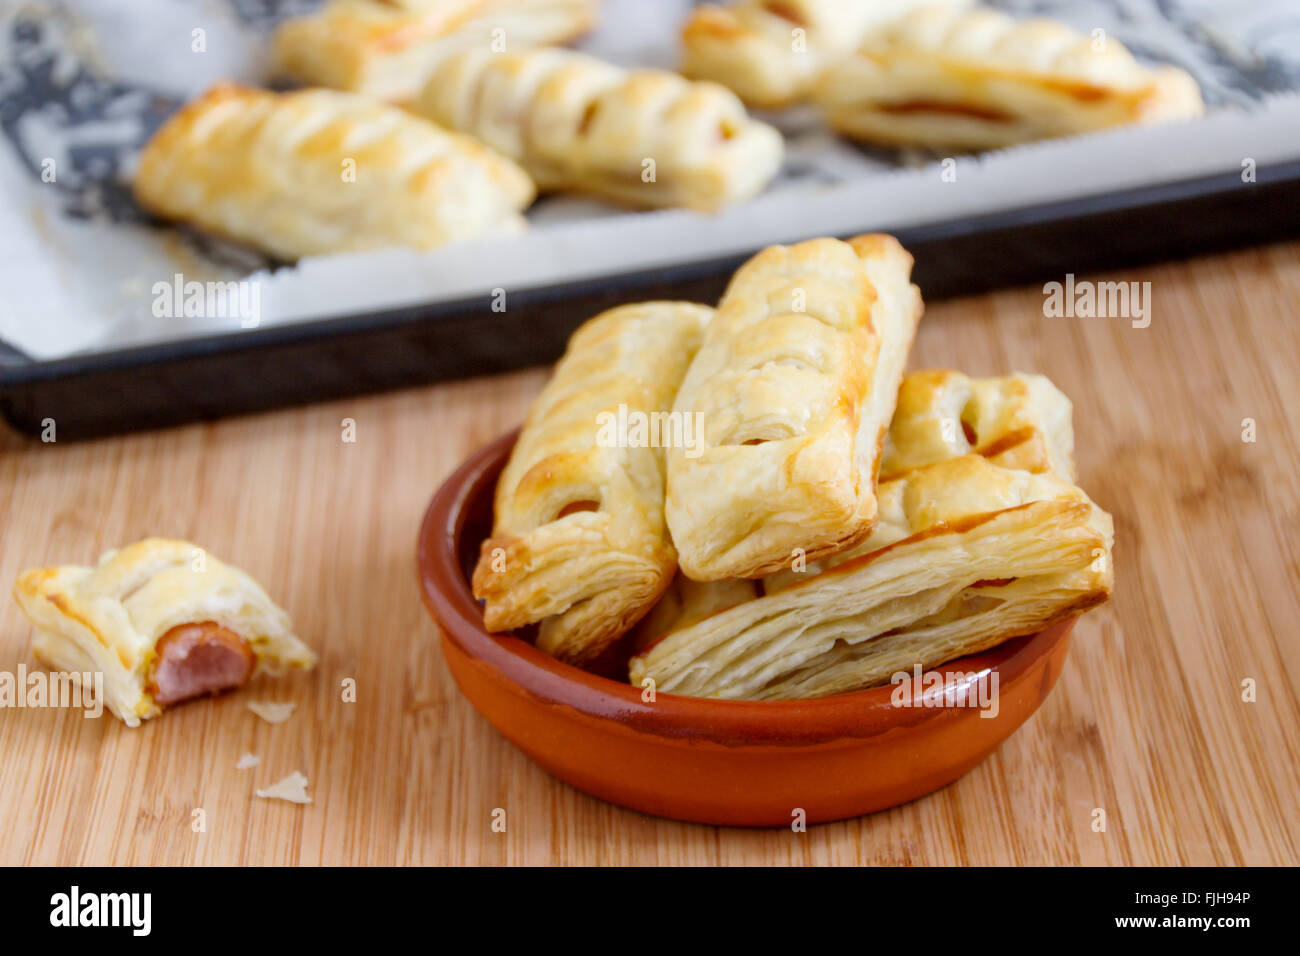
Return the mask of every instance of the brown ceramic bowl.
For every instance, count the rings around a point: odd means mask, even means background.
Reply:
[[[903,803],[947,785],[978,764],[1032,714],[1054,686],[1065,661],[1073,620],[935,669],[942,674],[997,672],[997,716],[983,717],[977,707],[895,707],[891,703],[892,686],[803,701],[754,702],[693,698],[661,693],[654,702],[643,702],[641,689],[558,662],[516,636],[487,634],[467,577],[490,525],[493,489],[515,439],[513,434],[501,438],[468,460],[435,494],[420,530],[416,559],[425,603],[443,633],[441,645],[448,666],[465,696],[504,736],[555,777],[602,799],[647,813],[700,823],[749,826],[789,826],[802,810],[808,823],[853,817]]]

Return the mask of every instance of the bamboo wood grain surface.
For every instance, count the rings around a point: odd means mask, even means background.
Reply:
[[[910,367],[953,366],[978,376],[1024,370],[1050,375],[1074,401],[1080,484],[1115,517],[1117,592],[1112,602],[1080,621],[1062,680],[1037,714],[978,768],[940,792],[891,811],[795,833],[681,825],[612,807],[557,782],[516,752],[461,698],[437,651],[438,636],[419,599],[412,560],[418,523],[432,492],[466,455],[520,422],[547,374],[542,369],[82,444],[0,436],[0,579],[8,582],[29,565],[90,562],[103,550],[151,534],[188,538],[253,574],[294,616],[298,632],[321,653],[319,670],[178,708],[136,730],[58,709],[0,709],[0,864],[253,864],[606,863],[1295,864],[1300,834],[1300,488],[1300,243],[1087,278],[1151,282],[1151,323],[1141,330],[1125,319],[1045,318],[1039,286],[933,304],[922,325]],[[0,671],[33,666],[30,628],[11,599],[0,605]],[[253,793],[296,769],[308,776],[311,805],[257,799]],[[284,725],[265,724],[245,707],[249,700],[296,701],[298,710]],[[344,679],[356,680],[356,702],[342,701]],[[243,753],[261,756],[259,767],[236,770]],[[355,420],[355,443],[342,441],[344,418]],[[1243,441],[1243,419],[1255,421],[1256,441]],[[491,828],[497,808],[506,810],[504,834]],[[1241,699],[1246,679],[1255,682],[1256,701]]]

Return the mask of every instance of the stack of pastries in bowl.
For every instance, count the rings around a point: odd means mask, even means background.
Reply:
[[[912,257],[889,235],[862,235],[847,241],[825,238],[764,249],[736,271],[716,309],[688,302],[648,302],[612,308],[580,327],[529,415],[496,488],[492,535],[483,542],[472,582],[490,632],[528,630],[542,651],[581,668],[623,649],[629,681],[658,691],[704,697],[771,700],[827,696],[886,683],[897,672],[934,666],[1040,630],[1108,599],[1112,584],[1112,519],[1075,484],[1070,401],[1048,379],[1032,374],[973,379],[950,369],[903,373],[923,305],[910,276]]]

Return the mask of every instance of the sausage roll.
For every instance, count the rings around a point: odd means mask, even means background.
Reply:
[[[972,379],[954,370],[929,370],[910,373],[903,380],[884,449],[881,480],[896,477],[909,470],[972,452],[1004,467],[1037,473],[1051,471],[1071,481],[1076,480],[1073,458],[1072,406],[1069,399],[1045,376],[1018,374],[1002,377]]]
[[[953,370],[918,370],[905,376],[899,389],[896,408],[885,439],[880,480],[886,483],[918,468],[969,454],[979,455],[1002,467],[1034,473],[1051,472],[1073,483],[1076,478],[1073,454],[1072,403],[1046,376],[1018,374],[1000,377],[972,378]],[[854,552],[850,549],[817,561],[800,561],[799,570],[784,568],[757,581],[740,579],[699,583],[679,574],[664,596],[637,627],[637,644],[642,646],[671,630],[676,630],[716,612],[806,580]]]
[[[50,668],[77,673],[103,673],[105,705],[131,728],[178,702],[240,686],[257,673],[312,668],[317,658],[292,632],[290,619],[249,576],[185,541],[149,538],[103,555],[95,567],[65,566],[29,570],[18,577],[13,592],[21,608],[36,629],[35,655]]]
[[[810,560],[847,547],[867,536],[876,518],[875,488],[883,447],[908,352],[922,308],[919,292],[909,281],[912,258],[891,236],[867,235],[847,242],[826,238],[768,248],[750,260],[733,277],[678,394],[674,410],[701,418],[703,452],[689,457],[682,449],[669,449],[667,519],[684,574],[699,581],[766,575],[800,558]]]
[[[474,595],[485,602],[485,625],[494,633],[537,623],[537,647],[571,664],[589,663],[636,622],[653,605],[670,581],[677,558],[664,521],[664,445],[692,443],[695,424],[671,414],[672,400],[713,310],[684,302],[648,302],[611,309],[586,323],[575,333],[552,378],[535,403],[496,487],[493,535],[483,543],[472,581]]]
[[[776,129],[750,118],[736,95],[712,83],[692,83],[673,73],[656,70],[627,70],[573,51],[546,48],[504,55],[477,48],[448,58],[434,71],[415,108],[441,125],[473,135],[523,165],[543,189],[577,190],[637,207],[681,206],[707,211],[758,193],[779,170],[784,142]]]
[[[682,31],[684,52],[682,73],[693,78],[719,82],[736,92],[748,105],[763,108],[782,108],[807,98],[820,75],[830,65],[850,55],[871,28],[884,24],[912,9],[937,0],[736,0],[723,5],[706,4],[695,8]],[[969,6],[974,0],[945,0],[953,6]]]
[[[917,665],[926,669],[1038,630],[1108,599],[1112,585],[1112,519],[1063,477],[1002,468],[981,456],[971,454],[921,467],[879,486],[880,521],[865,543],[826,562],[828,567],[797,582],[701,617],[689,600],[683,602],[688,623],[660,636],[630,661],[630,680],[640,685],[649,677],[660,691],[695,696],[753,699],[786,699],[823,696],[873,686]]]
[[[1039,19],[1018,21],[1000,12],[981,8],[969,10],[943,6],[921,8],[869,34],[854,55],[835,64],[818,81],[815,97],[836,129],[852,138],[873,143],[965,149],[985,149],[1116,126],[1194,117],[1204,110],[1199,88],[1189,73],[1173,67],[1149,68],[1140,64],[1121,44],[1109,37],[1094,39],[1055,22]]]
[[[253,245],[281,259],[399,245],[431,247],[456,239],[521,231],[525,224],[520,212],[534,198],[534,186],[520,167],[467,137],[445,131],[403,110],[349,94],[318,89],[280,94],[223,83],[183,108],[160,128],[142,152],[134,179],[137,202],[160,217],[191,223],[203,230]]]
[[[319,12],[287,21],[278,28],[272,45],[276,72],[307,85],[328,87],[399,102],[409,102],[418,94],[438,61],[457,50],[501,44],[510,51],[563,42],[585,33],[594,23],[598,0],[329,0]]]

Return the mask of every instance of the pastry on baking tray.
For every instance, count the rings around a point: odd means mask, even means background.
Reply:
[[[665,443],[689,444],[691,424],[669,418],[673,397],[713,311],[708,307],[682,302],[648,302],[614,308],[587,322],[575,333],[552,378],[535,403],[496,487],[493,534],[483,544],[472,582],[474,595],[485,602],[485,625],[494,633],[537,623],[537,646],[554,657],[575,664],[588,663],[633,625],[654,603],[671,580],[677,558],[663,517]]]
[[[329,0],[322,9],[308,16],[292,19],[279,26],[274,37],[273,56],[277,73],[309,85],[324,86],[395,101],[409,101],[420,91],[437,61],[453,52],[473,47],[519,50],[530,46],[564,42],[586,32],[594,22],[598,0]]]
[[[933,6],[918,9],[868,34],[855,54],[836,63],[821,76],[814,95],[834,128],[853,138],[872,143],[966,149],[985,149],[1127,124],[1190,118],[1204,112],[1199,88],[1188,72],[1172,67],[1144,67],[1116,39],[1085,35],[1047,19],[1017,20],[994,10]]]
[[[699,416],[703,429],[702,453],[687,455],[683,449],[669,449],[666,514],[683,572],[698,581],[760,576],[787,566],[798,556],[810,560],[850,546],[867,535],[876,519],[875,481],[905,362],[922,308],[919,292],[910,282],[911,257],[891,236],[865,235],[847,242],[827,238],[768,248],[749,260],[733,277],[678,394],[674,411]]]
[[[543,48],[501,55],[479,48],[450,56],[439,65],[415,104],[417,111],[446,127],[469,133],[523,165],[543,189],[576,190],[638,207],[680,206],[708,211],[758,193],[779,171],[784,141],[776,130],[749,117],[736,95],[716,84],[691,82],[673,73],[657,70],[627,70],[574,51]]]
[[[700,615],[699,593],[682,600],[685,624],[650,639],[630,664],[630,680],[638,685],[650,677],[659,691],[695,696],[755,699],[785,699],[823,696],[873,686],[915,666],[930,667],[995,646],[1012,637],[1033,633],[1108,599],[1112,582],[1112,519],[1061,475],[1005,469],[978,455],[970,454],[920,467],[879,486],[880,520],[870,537],[856,548],[825,561],[823,570],[783,574],[782,586],[745,601],[743,595],[713,602],[714,608],[735,601],[734,606]]]
[[[149,538],[103,555],[95,567],[65,566],[29,570],[18,577],[13,590],[18,603],[36,629],[35,655],[50,668],[76,673],[103,672],[105,705],[130,727],[181,701],[240,686],[256,673],[313,668],[316,656],[292,632],[290,619],[249,576],[185,541]]]
[[[281,259],[401,245],[429,248],[456,239],[521,231],[526,226],[520,212],[535,197],[529,177],[512,162],[469,138],[448,132],[401,109],[352,95],[323,89],[280,94],[222,83],[172,116],[146,144],[133,180],[136,198],[144,208],[164,218],[187,222],[205,231],[253,245]]]
[[[736,0],[722,5],[705,4],[695,8],[682,31],[684,53],[682,73],[693,78],[719,82],[736,92],[746,103],[759,108],[779,108],[804,100],[825,68],[851,53],[871,28],[884,24],[908,11],[937,0]],[[969,6],[974,0],[945,0],[952,6]]]

